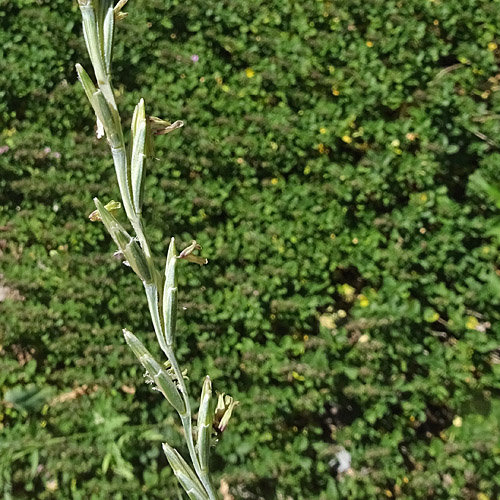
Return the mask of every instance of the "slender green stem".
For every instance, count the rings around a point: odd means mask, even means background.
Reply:
[[[205,471],[202,470],[195,447],[192,429],[192,413],[189,398],[183,376],[179,366],[174,352],[171,348],[167,348],[166,355],[171,364],[178,381],[180,387],[180,391],[184,399],[186,409],[186,413],[184,417],[180,416],[185,433],[189,453],[196,472],[206,490],[210,500],[217,500],[217,495]]]
[[[217,500],[217,494],[214,489],[213,485],[211,483],[207,473],[201,469],[195,447],[194,441],[192,435],[192,420],[190,414],[189,419],[187,416],[181,419],[184,429],[186,435],[186,441],[188,448],[188,450],[197,474],[203,485],[207,493],[210,500]],[[187,437],[189,434],[191,438]]]

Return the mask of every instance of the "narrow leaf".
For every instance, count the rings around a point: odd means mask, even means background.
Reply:
[[[133,142],[131,158],[131,178],[132,194],[135,212],[138,214],[142,212],[142,207],[144,191],[145,171],[145,148],[147,128],[144,105],[144,101],[142,98],[135,109],[132,124],[132,137]]]
[[[165,287],[177,287],[176,276],[175,269],[176,271],[176,254],[175,241],[172,237],[168,249],[165,270]]]
[[[208,465],[210,453],[212,430],[212,426],[214,418],[214,409],[212,403],[212,384],[209,376],[207,376],[204,381],[200,401],[197,424],[198,431],[197,436],[197,450],[200,462],[200,465],[203,470],[208,470]]]
[[[167,346],[165,338],[163,331],[163,326],[160,319],[159,308],[158,295],[158,291],[155,284],[145,284],[144,285],[148,303],[148,305],[154,328],[156,336],[162,350],[167,354]]]
[[[133,239],[113,215],[104,207],[97,197],[93,199],[102,221],[107,229],[110,235],[113,239],[117,245],[119,249],[123,252],[130,241]]]
[[[163,449],[169,463],[174,473],[190,498],[198,500],[207,500],[208,497],[203,486],[193,471],[178,452],[173,448],[168,445],[168,443],[163,443]]]
[[[134,271],[145,284],[152,283],[152,278],[151,273],[144,252],[134,237],[133,239],[116,219],[102,204],[96,197],[94,200],[100,216],[108,231],[129,264]]]
[[[176,261],[177,261],[174,238],[171,238],[166,260],[165,273],[165,280],[163,294],[163,301],[164,329],[166,342],[168,346],[172,346],[174,342],[177,314],[177,298]]]
[[[84,89],[88,99],[92,102],[92,97],[97,91],[97,90],[92,80],[84,68],[80,64],[76,64],[76,68],[79,79]]]
[[[127,244],[125,248],[122,252],[126,259],[129,263],[132,268],[143,282],[146,284],[152,283],[152,278],[148,263],[143,250],[135,238]]]
[[[105,66],[108,77],[112,76],[111,75],[112,50],[113,46],[114,30],[115,15],[112,2],[107,4],[107,8],[104,14],[102,30],[102,42]]]
[[[165,335],[167,346],[172,346],[174,342],[176,328],[177,310],[177,288],[169,287],[164,290],[163,304],[163,308],[165,319],[164,327],[165,329]]]
[[[98,81],[104,81],[106,76],[105,67],[100,48],[100,45],[98,33],[98,25],[94,8],[93,2],[86,0],[79,0],[79,4],[82,15],[83,23],[83,31],[89,55]]]
[[[104,128],[106,135],[111,147],[119,147],[121,140],[119,130],[120,126],[115,121],[114,115],[108,103],[101,90],[97,90],[93,95],[90,101],[98,118],[101,122]]]
[[[125,340],[141,363],[155,382],[160,390],[168,401],[177,411],[180,415],[184,415],[186,411],[185,405],[177,387],[171,378],[140,341],[137,337],[127,330],[123,330]]]

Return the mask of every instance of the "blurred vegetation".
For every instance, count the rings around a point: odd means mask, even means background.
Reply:
[[[180,352],[195,386],[210,372],[219,391],[227,391],[243,402],[216,450],[214,468],[236,499],[495,499],[500,495],[500,236],[500,70],[500,2],[496,0],[439,0],[223,1],[132,0],[118,31],[114,73],[121,110],[129,113],[142,95],[151,114],[187,122],[184,130],[156,140],[158,157],[148,176],[146,215],[156,253],[164,252],[170,235],[187,244],[196,237],[211,263],[202,269],[183,265],[180,275]],[[102,226],[88,222],[93,197],[118,198],[107,146],[95,139],[94,120],[73,66],[87,61],[76,3],[65,0],[0,0],[0,247],[1,251],[0,404],[0,497],[7,499],[148,499],[181,498],[160,449],[160,441],[182,442],[171,411],[142,381],[142,373],[119,333],[124,326],[156,346],[142,291],[133,274],[111,256],[114,249]],[[334,457],[344,448],[352,456],[351,469],[340,473]]]

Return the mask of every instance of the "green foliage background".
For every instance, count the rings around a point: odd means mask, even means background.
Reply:
[[[195,392],[208,372],[217,386],[243,402],[214,453],[216,479],[224,477],[236,499],[491,499],[500,497],[500,346],[499,209],[482,187],[500,184],[499,0],[342,0],[298,2],[290,0],[224,1],[130,0],[129,17],[119,25],[114,69],[120,107],[129,122],[134,105],[143,95],[150,114],[187,122],[183,130],[157,140],[157,160],[150,168],[146,191],[147,220],[156,255],[162,255],[172,234],[182,243],[197,238],[210,262],[207,267],[183,266],[180,278],[181,302],[179,351]],[[181,444],[178,426],[166,404],[142,382],[142,371],[122,340],[121,328],[126,327],[156,349],[142,290],[134,275],[111,256],[114,248],[101,225],[88,222],[95,194],[105,201],[118,196],[107,145],[94,139],[94,119],[73,68],[78,61],[89,69],[76,3],[68,0],[0,0],[0,143],[1,149],[0,236],[2,285],[11,297],[0,303],[0,489],[2,498],[79,499],[160,499],[181,498],[159,446],[162,439]],[[352,455],[351,470],[338,475],[329,463],[342,446]]]

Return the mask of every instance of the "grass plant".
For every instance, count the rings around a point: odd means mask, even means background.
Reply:
[[[201,265],[207,264],[207,259],[193,254],[202,249],[195,241],[177,255],[174,238],[170,241],[163,273],[156,268],[142,217],[142,210],[147,159],[153,157],[153,139],[155,135],[163,135],[181,127],[184,123],[179,120],[172,123],[146,115],[144,99],[137,104],[132,117],[130,146],[126,147],[121,119],[117,106],[112,81],[113,41],[116,23],[127,16],[121,11],[127,0],[120,0],[115,6],[113,0],[79,0],[86,44],[95,76],[96,84],[80,64],[75,68],[97,119],[97,137],[106,137],[110,147],[122,202],[111,201],[104,205],[98,198],[94,198],[96,209],[90,216],[91,221],[102,221],[118,248],[118,253],[142,281],[156,338],[167,359],[165,363],[157,361],[139,339],[127,329],[123,330],[125,340],[147,372],[147,379],[166,399],[180,417],[190,461],[190,465],[178,451],[167,443],[163,443],[163,450],[173,471],[189,498],[197,500],[216,499],[218,495],[209,477],[209,460],[214,434],[224,430],[234,408],[238,403],[226,395],[213,396],[211,379],[207,376],[203,382],[196,426],[194,430],[192,409],[184,372],[180,368],[175,352],[177,305],[177,261],[185,260]],[[115,216],[122,206],[132,230],[128,232]]]

